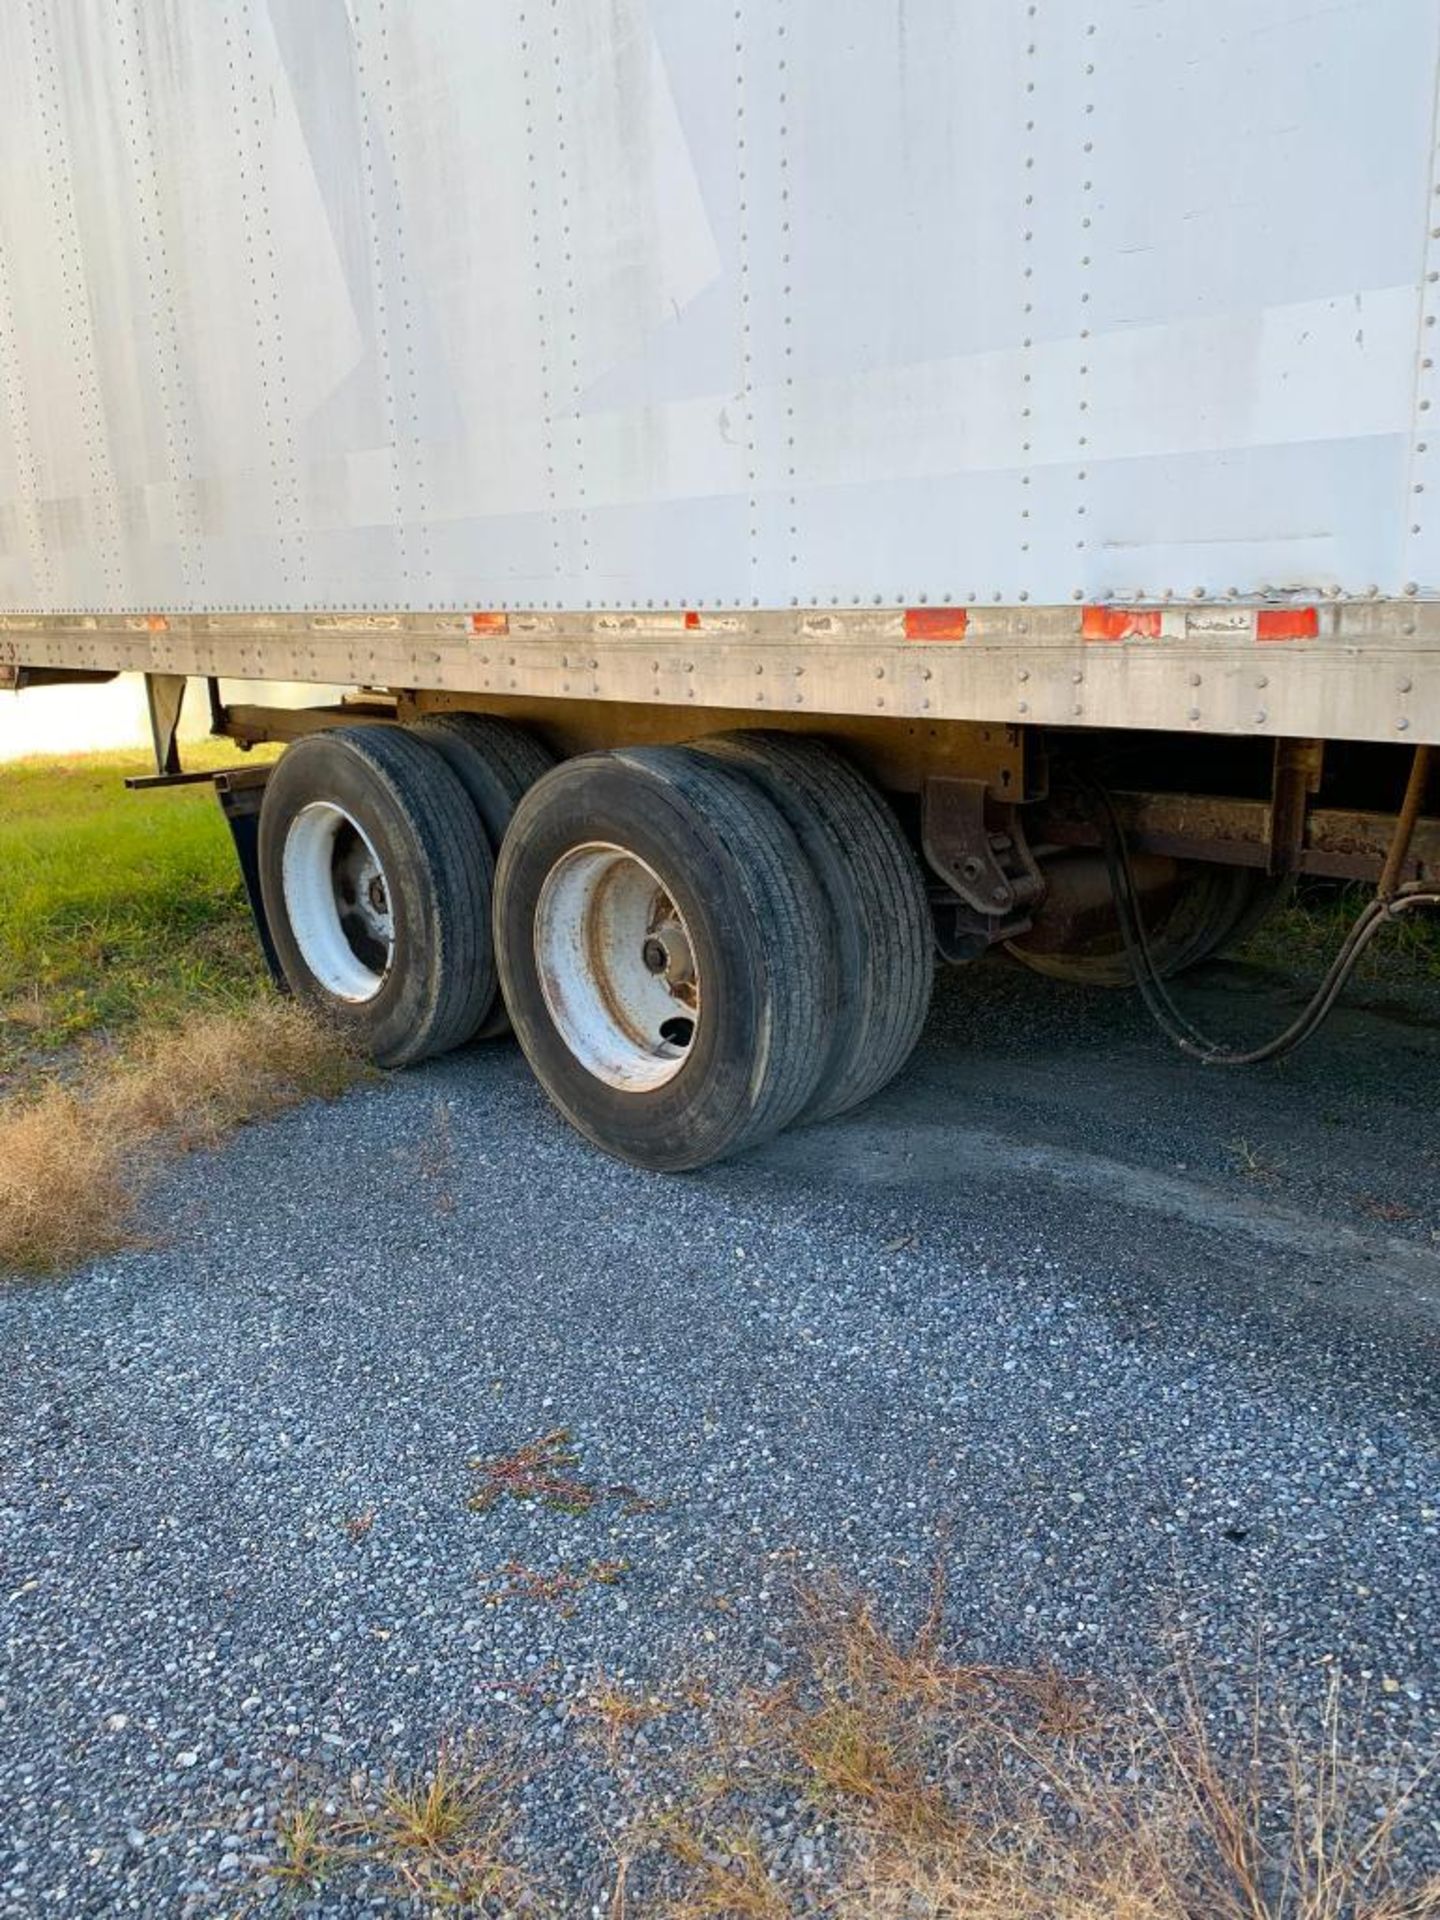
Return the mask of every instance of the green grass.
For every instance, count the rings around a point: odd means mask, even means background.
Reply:
[[[1311,881],[1302,883],[1291,902],[1271,915],[1243,947],[1229,956],[1274,969],[1306,982],[1320,979],[1334,959],[1362,908],[1374,897],[1374,886]],[[1407,989],[1440,988],[1440,911],[1412,911],[1383,928],[1368,947],[1353,975],[1354,984]]]
[[[0,920],[0,1084],[33,1078],[92,1048],[121,1040],[134,1028],[174,1025],[193,1009],[236,1006],[260,986],[264,971],[228,831],[210,785],[132,792],[122,786],[125,775],[152,770],[144,752],[28,760],[0,767],[0,869],[5,908]],[[188,766],[232,765],[240,755],[226,742],[188,749]]]

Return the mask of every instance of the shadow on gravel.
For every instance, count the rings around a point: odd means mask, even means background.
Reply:
[[[1132,1273],[1147,1294],[1195,1299],[1198,1272],[1216,1308],[1263,1318],[1323,1342],[1334,1327],[1399,1346],[1440,1339],[1440,1023],[1409,1029],[1384,1012],[1344,1007],[1305,1052],[1278,1065],[1247,1070],[1209,1069],[1180,1055],[1149,1023],[1133,994],[1089,991],[1038,981],[999,960],[941,974],[930,1029],[907,1074],[869,1107],[823,1128],[791,1131],[750,1162],[828,1193],[857,1190],[907,1203],[917,1239],[940,1210],[970,1209],[979,1227],[1088,1254],[1109,1274]],[[1181,990],[1207,1024],[1250,1040],[1291,1020],[1301,993],[1276,973],[1224,962],[1189,978]]]

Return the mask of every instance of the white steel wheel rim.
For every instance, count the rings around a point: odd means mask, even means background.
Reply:
[[[356,1005],[371,1000],[381,991],[394,959],[394,925],[389,882],[373,845],[357,821],[343,808],[329,801],[309,803],[297,814],[287,830],[282,857],[282,884],[288,925],[308,970],[327,994]]]
[[[590,843],[570,850],[551,868],[540,889],[534,921],[535,956],[541,989],[551,1020],[573,1057],[597,1079],[619,1090],[651,1094],[675,1079],[690,1055],[700,1016],[700,985],[690,933],[664,882],[645,862],[613,843]]]

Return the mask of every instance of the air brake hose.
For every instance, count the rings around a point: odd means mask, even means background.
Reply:
[[[1183,1053],[1207,1066],[1248,1067],[1279,1059],[1305,1044],[1329,1015],[1367,947],[1385,925],[1421,907],[1440,907],[1440,890],[1415,884],[1398,885],[1413,833],[1428,770],[1428,748],[1418,750],[1379,891],[1357,917],[1314,996],[1291,1026],[1258,1047],[1241,1050],[1207,1036],[1178,1009],[1154,962],[1136,896],[1128,846],[1111,795],[1090,778],[1081,782],[1096,803],[1104,854],[1126,954],[1142,1000],[1155,1023]]]

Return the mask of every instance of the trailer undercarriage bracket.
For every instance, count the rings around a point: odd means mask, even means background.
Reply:
[[[1324,747],[1322,741],[1284,738],[1275,743],[1273,780],[1269,824],[1267,871],[1274,877],[1296,873],[1305,846],[1309,802],[1320,791],[1324,762]]]
[[[987,781],[935,774],[923,782],[921,801],[921,843],[926,862],[947,890],[935,903],[937,940],[947,960],[971,959],[987,947],[1022,934],[1029,927],[1028,909],[1044,895],[1044,880],[1030,852],[1015,804],[992,799]]]
[[[209,777],[207,773],[193,776],[184,773],[181,762],[178,735],[189,679],[186,674],[145,672],[144,683],[156,772],[154,776],[139,777],[126,780],[127,787],[156,786]],[[206,676],[211,734],[219,737],[224,734],[225,709],[221,700],[218,677]]]
[[[1272,834],[1272,805],[1266,800],[1219,795],[1114,790],[1109,797],[1132,851],[1265,869],[1269,863]],[[1311,807],[1305,817],[1305,841],[1295,857],[1293,871],[1303,876],[1375,882],[1394,845],[1397,814],[1330,806]],[[1062,787],[1038,810],[1031,824],[1036,841],[1053,846],[1095,848],[1104,846],[1100,827],[1080,795]],[[1433,883],[1440,874],[1440,817],[1422,815],[1413,823],[1399,880]]]

